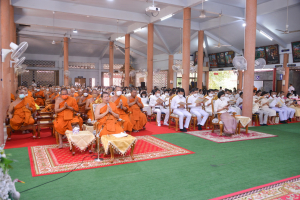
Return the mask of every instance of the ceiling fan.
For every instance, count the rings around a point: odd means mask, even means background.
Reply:
[[[220,29],[221,19],[221,15],[220,13],[219,25],[218,30],[219,28],[219,33],[218,44],[214,44],[216,45],[213,47],[217,48],[215,47],[219,48],[229,46],[233,46],[231,45],[224,45],[220,43]]]
[[[287,0],[287,15],[286,29],[285,30],[275,29],[278,31],[282,32],[282,34],[287,34],[296,32],[300,32],[300,30],[289,31],[288,28],[289,28],[288,21],[288,7],[289,3],[288,2],[290,0]]]
[[[208,16],[206,15],[206,11],[205,9],[204,11],[203,4],[205,0],[202,0],[202,9],[200,10],[200,14],[199,18],[203,19],[208,18],[218,18],[219,16],[220,15],[216,16]]]

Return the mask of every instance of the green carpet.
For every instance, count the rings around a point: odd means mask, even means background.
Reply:
[[[249,128],[253,130],[277,135],[279,137],[227,143],[216,143],[197,137],[182,133],[155,135],[156,137],[195,152],[195,154],[167,158],[94,169],[73,172],[66,177],[57,181],[26,192],[21,194],[21,199],[49,199],[62,200],[71,199],[165,199],[209,199],[268,183],[300,174],[300,123],[292,124]],[[10,171],[12,178],[18,178],[27,184],[16,183],[18,192],[65,175],[59,174],[36,177],[31,177],[27,148],[6,149],[18,162],[13,164],[14,169]]]

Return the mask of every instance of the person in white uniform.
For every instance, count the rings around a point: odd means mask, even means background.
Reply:
[[[254,95],[253,98],[253,104],[252,113],[254,114],[258,114],[259,116],[259,120],[260,126],[269,126],[267,125],[269,114],[270,113],[266,110],[263,110],[260,105],[260,103],[262,99],[263,98],[255,98],[256,91],[254,91],[253,94]],[[275,114],[276,116],[276,113]]]
[[[205,102],[205,111],[211,116],[213,115],[212,110],[212,106],[211,102],[212,104],[212,100],[214,97],[214,91],[212,90],[208,90],[208,92],[207,90],[208,96],[204,97],[209,100]]]
[[[272,92],[270,97],[268,98],[270,99],[274,99],[269,105],[271,109],[272,109],[279,113],[280,124],[281,123],[287,123],[288,116],[287,114],[287,110],[282,109],[280,105],[282,103],[280,103],[278,98],[276,96],[276,92]]]
[[[152,109],[152,112],[156,113],[157,125],[160,126],[161,126],[161,113],[165,113],[164,125],[169,126],[168,122],[169,118],[169,109],[165,109],[163,106],[163,103],[158,103],[157,101],[159,98],[164,101],[164,97],[163,99],[160,95],[160,90],[158,89],[155,90],[155,95],[151,96],[150,100],[149,105]]]
[[[198,92],[198,90],[199,89],[195,88],[190,92],[192,92],[188,99],[188,103],[192,104],[187,106],[190,108],[190,113],[191,113],[197,116],[197,122],[198,130],[202,130],[202,125],[203,127],[206,121],[209,116],[209,114],[202,109],[202,107],[203,103],[195,103],[199,96],[201,98]],[[203,119],[202,117],[203,115]]]
[[[243,99],[243,92],[241,92],[240,95],[236,101],[236,106],[240,108],[241,109],[242,109]]]
[[[293,92],[291,91],[295,91],[295,89],[291,83],[289,89],[288,87],[288,92],[291,93]]]
[[[173,98],[171,102],[171,109],[173,109],[173,113],[179,116],[179,123],[180,131],[185,132],[187,132],[187,127],[188,129],[190,121],[191,117],[191,114],[186,110],[186,106],[184,105],[179,105],[180,102],[182,102],[186,103],[186,99],[184,96],[185,92],[183,88],[179,88],[178,91],[177,95],[174,97]],[[183,124],[183,120],[185,116],[186,118],[186,120],[184,126]]]
[[[295,113],[295,109],[287,107],[285,103],[284,94],[284,93],[285,92],[281,91],[277,100],[279,100],[277,101],[281,104],[281,108],[284,110],[286,110],[287,114],[287,121],[288,119],[291,123],[292,118],[293,118]]]

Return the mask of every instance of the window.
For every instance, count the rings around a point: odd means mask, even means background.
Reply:
[[[35,60],[25,60],[23,64],[21,65],[25,65],[27,67],[48,67],[55,68],[55,61],[51,61]]]
[[[123,66],[123,64],[114,64],[113,69],[116,69],[117,70],[122,68]],[[109,64],[103,64],[103,69],[109,69]]]
[[[95,69],[95,63],[91,63],[79,62],[69,62],[69,68],[72,69]]]

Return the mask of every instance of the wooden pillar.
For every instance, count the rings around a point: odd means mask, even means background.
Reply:
[[[3,107],[1,104],[0,109],[0,145],[4,144],[4,125],[3,127],[5,113],[3,111]],[[2,57],[0,56],[1,57],[0,62],[1,69],[0,72],[0,97],[3,105],[3,81],[2,70],[3,68]],[[0,26],[0,48],[2,48],[2,24]],[[2,23],[1,19],[2,19],[2,15],[1,13],[0,18],[1,23]],[[2,6],[1,4],[0,7]],[[2,11],[1,9],[0,11]]]
[[[273,71],[273,85],[272,90],[275,91],[276,89],[276,80],[277,82],[276,77],[276,68],[274,68]]]
[[[237,89],[242,90],[243,88],[243,72],[244,71],[240,70],[238,72],[238,85]]]
[[[255,55],[256,33],[256,28],[257,6],[257,0],[246,0],[246,22],[247,26],[245,28],[245,54],[244,56],[247,61],[247,69],[244,73],[243,97],[243,106],[242,115],[248,117],[252,119],[253,96],[254,75],[255,59]]]
[[[115,42],[111,41],[109,43],[109,72],[111,75],[109,78],[109,85],[112,86],[113,86],[113,74],[114,58],[114,43]]]
[[[3,87],[3,95],[1,95],[2,101],[1,100],[2,105],[1,105],[3,110],[2,111],[1,116],[2,114],[3,119],[5,119],[10,102],[11,87],[10,78],[11,80],[10,73],[10,60],[11,54],[7,54],[5,61],[2,64],[2,75],[3,81],[1,87]],[[1,29],[1,38],[2,44],[1,48],[4,49],[11,49],[9,45],[10,45],[10,1],[8,0],[1,0]],[[1,131],[0,132],[3,132],[3,128]]]
[[[169,55],[169,62],[168,66],[169,72],[168,79],[167,88],[173,88],[173,81],[174,73],[172,67],[174,63],[174,55]]]
[[[14,22],[14,10],[13,6],[10,6],[10,42],[16,43],[16,26]],[[18,80],[15,74],[14,69],[14,63],[11,69],[10,67],[11,81],[11,93],[15,95],[16,95],[16,86],[15,81]]]
[[[288,69],[287,64],[289,61],[289,54],[284,54],[283,66],[285,70],[285,75],[283,75],[283,79],[285,83],[285,84],[282,88],[282,89],[286,96],[287,92],[288,94],[289,80],[289,67]],[[278,92],[280,92],[279,90]]]
[[[126,34],[125,37],[125,80],[124,85],[125,87],[129,87],[130,79],[129,75],[130,69],[130,34]]]
[[[182,80],[182,85],[186,95],[190,94],[189,93],[189,84],[190,64],[190,41],[191,21],[191,8],[189,7],[185,8],[184,7],[183,22],[183,40],[182,59],[182,65],[183,69]]]
[[[206,71],[205,74],[206,88],[208,91],[209,87],[209,71]]]
[[[68,51],[68,38],[66,37],[64,37],[64,72],[68,71],[69,70],[69,66]],[[69,84],[69,76],[66,76],[64,73],[64,86],[68,86]]]
[[[148,24],[148,35],[147,52],[147,69],[148,73],[147,82],[147,92],[150,93],[152,91],[153,87],[153,37],[154,25],[155,24],[152,23]]]
[[[203,79],[202,81],[203,69],[203,44],[204,36],[204,32],[205,31],[201,30],[199,31],[198,32],[198,64],[197,62],[198,67],[197,72],[198,70],[197,79],[197,87],[198,89],[202,89],[202,85]]]

